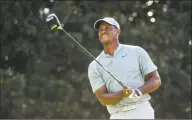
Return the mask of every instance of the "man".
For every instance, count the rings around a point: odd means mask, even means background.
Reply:
[[[142,48],[138,46],[127,45],[119,43],[120,27],[117,21],[114,18],[106,17],[105,18],[97,20],[94,25],[94,26],[98,31],[99,40],[103,45],[104,50],[101,53],[96,59],[110,72],[124,84],[129,88],[124,88],[111,76],[99,65],[98,65],[96,61],[92,61],[89,66],[88,71],[88,75],[91,86],[93,91],[98,99],[102,105],[106,106],[108,111],[110,114],[110,119],[154,119],[154,111],[149,101],[151,97],[148,93],[152,92],[157,89],[161,85],[161,81],[156,65],[154,65],[147,52]]]

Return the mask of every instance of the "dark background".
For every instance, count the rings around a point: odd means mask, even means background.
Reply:
[[[191,118],[192,108],[192,94],[191,90],[192,80],[192,31],[191,27],[192,15],[192,2],[189,0],[178,1],[174,0],[155,0],[153,3],[145,1],[105,1],[58,1],[50,2],[46,0],[42,1],[34,0],[35,1],[10,0],[6,1],[1,0],[0,3],[0,27],[1,31],[0,38],[1,51],[0,60],[0,73],[1,107],[1,118],[21,118],[25,119],[30,118],[51,118],[55,119],[76,118],[109,118],[106,108],[99,103],[91,90],[88,78],[87,71],[88,66],[92,59],[87,55],[64,33],[49,30],[45,22],[46,15],[44,12],[45,8],[49,8],[49,13],[54,13],[58,16],[66,31],[74,37],[83,46],[96,57],[102,50],[102,46],[99,42],[97,32],[93,27],[94,22],[99,18],[106,16],[114,17],[120,24],[121,30],[120,43],[142,46],[149,54],[154,62],[158,67],[159,72],[162,79],[162,86],[152,94],[151,103],[155,110],[155,114],[156,118],[169,119]],[[153,12],[153,16],[146,15],[149,11]],[[151,22],[151,18],[155,18],[155,22]]]

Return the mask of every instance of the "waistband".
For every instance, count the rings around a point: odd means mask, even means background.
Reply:
[[[121,112],[128,111],[136,109],[141,105],[139,104],[144,104],[146,102],[150,103],[148,102],[150,101],[143,101],[141,102],[135,103],[126,105],[120,108],[114,108],[117,110],[113,111],[110,112],[109,110],[109,112],[111,115],[113,114],[117,114],[115,113]]]

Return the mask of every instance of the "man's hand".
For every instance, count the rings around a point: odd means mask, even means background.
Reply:
[[[133,91],[132,92],[132,88],[127,88],[123,89],[122,93],[124,97],[128,97]]]
[[[109,93],[106,87],[106,85],[103,86],[96,91],[95,93],[98,99],[102,105],[107,106],[105,105],[110,105],[114,104],[118,102],[124,98],[129,96],[132,95],[133,91],[132,92],[132,88],[126,88],[117,92],[111,92]]]
[[[142,94],[138,89],[136,90],[132,89],[132,92],[128,97],[134,101],[140,100],[138,99],[140,98]]]

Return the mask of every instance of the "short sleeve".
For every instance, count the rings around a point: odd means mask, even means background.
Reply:
[[[152,72],[157,69],[157,67],[153,62],[148,54],[143,48],[138,46],[137,52],[140,54],[138,54],[139,56],[139,61],[140,69],[143,75],[144,76],[150,73],[151,72]]]
[[[95,61],[91,63],[88,68],[88,76],[92,90],[93,90],[93,94],[94,93],[101,87],[105,84],[104,79],[103,81],[102,77],[98,71],[96,65],[97,64]]]

